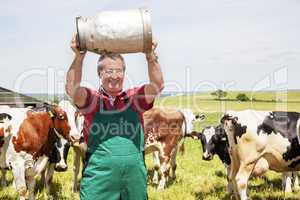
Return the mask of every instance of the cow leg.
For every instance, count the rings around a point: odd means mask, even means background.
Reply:
[[[18,191],[20,198],[20,200],[24,200],[27,199],[27,189],[26,184],[25,173],[24,160],[19,159],[15,158],[14,163],[11,163],[12,167],[12,173],[14,177],[14,179],[13,181],[15,189]]]
[[[46,175],[46,167],[41,173],[41,179],[40,180],[41,184],[45,186],[45,182],[46,178],[45,179]]]
[[[168,158],[169,159],[165,159],[165,160],[161,166],[160,169],[161,174],[161,178],[157,189],[159,190],[163,190],[164,189],[169,176],[170,165],[169,162],[170,159]]]
[[[299,189],[300,191],[299,181],[298,176],[298,172],[292,172],[293,176],[293,184],[294,190],[298,191]]]
[[[292,172],[285,172],[283,173],[282,174],[282,185],[285,193],[291,193],[292,191]]]
[[[35,184],[35,176],[36,174],[34,170],[34,161],[32,159],[28,158],[25,162],[25,176],[26,184],[28,189],[29,195],[29,200],[34,200],[35,198],[34,194]],[[40,173],[43,171],[42,169]]]
[[[249,178],[255,166],[255,164],[246,165],[242,164],[241,165],[237,174],[236,175],[235,179],[238,192],[241,200],[247,200],[247,186]]]
[[[35,198],[34,192],[35,186],[36,181],[34,176],[26,176],[26,184],[28,188],[29,196],[29,200],[34,200]]]
[[[50,194],[51,190],[51,185],[54,172],[54,168],[55,164],[53,163],[52,163],[48,165],[47,169],[46,178],[45,176],[45,181],[44,185],[46,189],[46,193],[49,194]]]
[[[234,192],[234,185],[233,181],[229,179],[229,175],[231,168],[230,170],[230,166],[228,166],[226,167],[227,171],[227,182],[228,180],[227,190],[229,194],[233,194]]]
[[[7,186],[6,181],[6,176],[7,170],[3,168],[1,168],[2,175],[1,178],[1,186],[2,188]]]
[[[172,174],[172,179],[175,180],[176,178],[176,171],[177,165],[176,161],[177,151],[177,145],[173,150],[171,156],[171,160]]]
[[[26,182],[29,193],[29,200],[34,200],[35,198],[34,194],[35,184],[36,182],[35,177],[37,174],[41,174],[45,169],[47,165],[49,158],[46,156],[42,156],[35,162],[33,161],[31,157],[28,157],[25,162],[25,172]]]
[[[73,163],[73,180],[72,191],[75,192],[77,191],[77,180],[80,168],[80,152],[78,148],[74,148]]]
[[[154,173],[153,176],[152,181],[154,184],[158,184],[159,179],[159,175],[160,165],[159,153],[158,151],[154,151],[153,154],[154,169]]]

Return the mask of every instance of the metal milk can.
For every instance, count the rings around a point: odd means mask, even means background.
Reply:
[[[80,50],[86,50],[100,54],[105,52],[122,53],[128,53],[147,52],[151,50],[152,46],[152,33],[150,21],[150,14],[148,10],[144,9],[135,9],[133,10],[111,11],[104,11],[99,13],[95,16],[91,17],[77,17],[76,20],[78,44]]]

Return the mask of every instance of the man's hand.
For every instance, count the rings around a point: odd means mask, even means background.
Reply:
[[[158,44],[156,40],[154,39],[153,38],[152,44],[152,48],[150,52],[146,52],[145,55],[146,53],[146,58],[148,62],[158,61],[157,60],[157,56],[155,52],[156,47],[157,49]]]
[[[77,38],[78,38],[76,33],[74,36],[73,34],[73,37],[71,41],[70,46],[73,51],[74,52],[76,57],[82,57],[83,59],[84,55],[85,57],[86,51],[82,52],[79,50]]]

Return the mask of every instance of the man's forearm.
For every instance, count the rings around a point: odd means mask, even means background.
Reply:
[[[150,83],[157,93],[158,94],[161,92],[164,86],[164,81],[163,76],[160,65],[158,62],[157,57],[154,53],[152,53],[146,57],[148,64],[148,71],[149,79]]]
[[[82,68],[84,56],[82,56],[78,55],[80,56],[75,56],[75,57],[67,73],[66,90],[67,93],[72,99],[74,96],[77,88],[78,89],[80,86],[80,84],[82,76]]]

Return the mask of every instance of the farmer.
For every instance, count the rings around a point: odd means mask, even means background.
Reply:
[[[155,99],[163,89],[164,85],[163,76],[156,55],[154,51],[157,45],[155,41],[152,42],[152,51],[145,53],[148,66],[149,83],[142,86],[127,90],[123,90],[123,86],[126,64],[121,54],[104,54],[100,56],[97,65],[97,72],[100,82],[100,87],[97,91],[92,89],[80,86],[82,75],[82,68],[84,59],[86,52],[80,52],[77,46],[76,36],[74,36],[71,42],[71,47],[75,55],[67,74],[66,92],[72,98],[74,103],[85,116],[84,138],[87,145],[86,163],[83,172],[80,189],[80,199],[85,200],[142,200],[147,199],[147,172],[144,161],[144,143],[143,120],[142,116],[143,112],[152,108]]]

